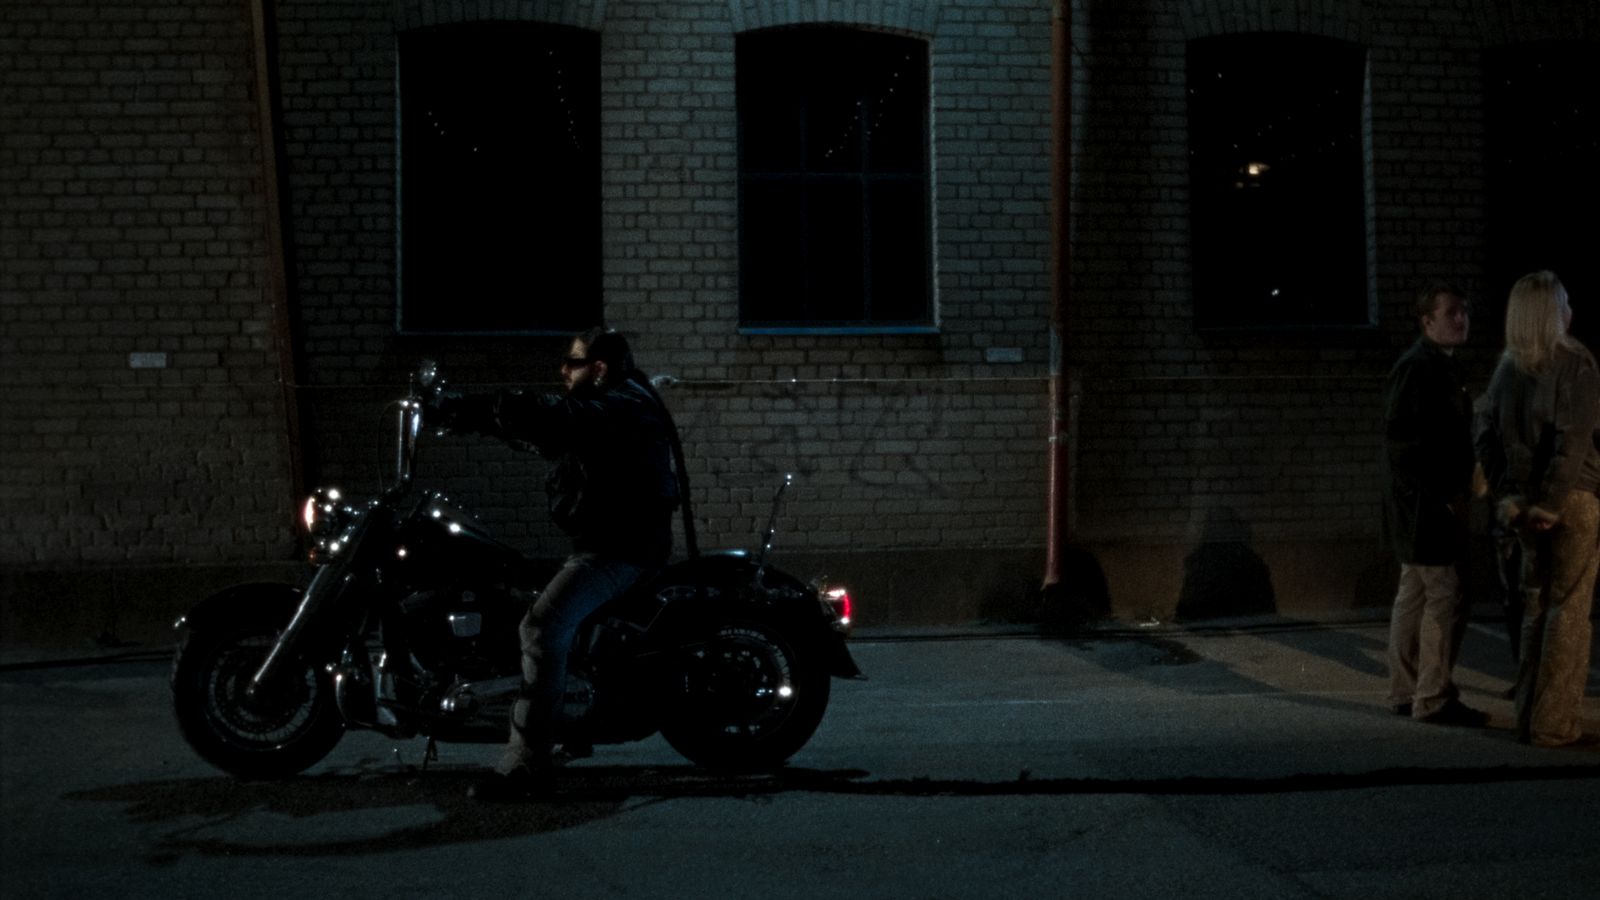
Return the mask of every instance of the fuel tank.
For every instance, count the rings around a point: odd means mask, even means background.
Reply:
[[[412,581],[460,580],[463,576],[480,583],[499,583],[523,589],[535,589],[542,586],[552,567],[531,562],[515,549],[495,539],[469,516],[440,494],[429,494],[405,520],[397,533],[396,560]]]

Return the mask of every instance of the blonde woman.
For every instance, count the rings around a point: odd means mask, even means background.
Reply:
[[[1506,347],[1488,388],[1486,422],[1476,441],[1486,474],[1499,497],[1501,520],[1516,528],[1523,553],[1521,661],[1515,697],[1518,739],[1541,746],[1565,746],[1596,741],[1582,732],[1581,705],[1588,673],[1591,633],[1589,619],[1600,556],[1600,371],[1592,354],[1568,334],[1572,313],[1566,291],[1553,272],[1541,271],[1522,277],[1511,290],[1506,315]]]

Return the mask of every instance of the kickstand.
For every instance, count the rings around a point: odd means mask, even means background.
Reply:
[[[438,762],[439,756],[436,739],[429,736],[423,755],[421,768],[413,767],[406,763],[398,746],[393,747],[392,751],[395,763],[405,770],[426,773],[429,762]]]

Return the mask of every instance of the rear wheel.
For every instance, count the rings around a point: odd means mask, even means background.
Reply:
[[[671,711],[661,730],[669,744],[694,763],[711,768],[750,770],[780,766],[807,742],[820,723],[828,703],[831,681],[815,655],[803,652],[778,624],[763,619],[724,623],[710,640],[691,649],[672,685]]]
[[[221,628],[192,630],[178,647],[172,677],[174,709],[181,734],[200,756],[223,771],[245,778],[279,778],[294,775],[324,758],[343,735],[343,723],[333,700],[330,682],[310,665],[283,674],[278,683],[249,694],[246,689],[276,640],[275,627],[242,623]]]

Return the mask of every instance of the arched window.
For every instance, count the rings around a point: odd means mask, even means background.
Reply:
[[[404,32],[399,36],[400,153],[399,168],[399,328],[407,333],[571,333],[601,321],[601,297],[598,120],[599,41],[595,33],[562,26],[498,22],[447,25]]]
[[[1196,321],[1202,327],[1303,327],[1369,325],[1367,212],[1363,128],[1365,50],[1357,44],[1309,35],[1268,33],[1217,36],[1193,40],[1188,46],[1187,73],[1191,201],[1192,266]]]
[[[901,36],[836,27],[810,26],[757,31],[738,36],[736,47],[739,166],[741,324],[747,329],[891,329],[898,326],[926,327],[932,324],[928,163],[928,60],[926,42]]]

